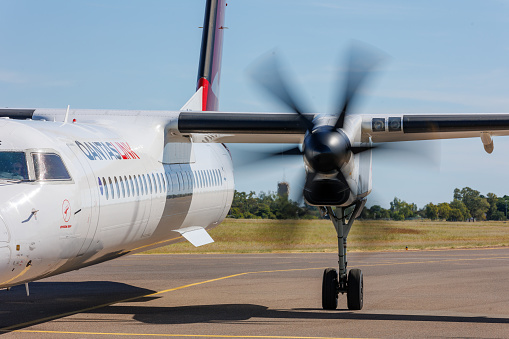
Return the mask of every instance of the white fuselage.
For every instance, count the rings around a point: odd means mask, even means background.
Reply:
[[[3,171],[9,164],[0,164],[0,288],[7,287],[76,269],[125,255],[172,243],[183,239],[177,230],[194,226],[209,228],[219,224],[227,214],[233,198],[233,169],[229,151],[221,144],[194,143],[172,132],[171,126],[177,114],[170,112],[145,114],[141,112],[127,114],[103,112],[96,113],[73,111],[68,121],[78,119],[76,123],[63,123],[62,111],[52,112],[38,112],[37,116],[48,120],[20,120],[0,119],[1,140],[0,151],[4,160],[23,155],[27,158],[24,181]],[[50,161],[60,157],[69,175],[51,177],[51,161],[41,166],[40,159],[46,155]],[[48,173],[46,178],[41,173],[43,166]]]

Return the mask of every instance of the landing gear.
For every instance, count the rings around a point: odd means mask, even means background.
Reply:
[[[353,310],[361,310],[363,306],[363,275],[361,269],[351,269],[348,275],[347,290],[347,301],[348,309]]]
[[[324,272],[323,278],[322,293],[322,305],[323,309],[328,310],[333,310],[337,308],[338,302],[338,275],[336,270],[331,268],[327,268]]]
[[[339,274],[334,268],[329,268],[324,271],[322,286],[322,308],[328,310],[337,309],[339,292],[342,294],[347,293],[347,299],[348,309],[353,310],[361,310],[363,306],[363,277],[361,269],[352,269],[347,275],[347,262],[346,258],[347,244],[347,237],[355,219],[360,213],[365,204],[365,200],[356,203],[352,213],[346,216],[344,208],[339,207],[334,210],[330,207],[326,207],[326,211],[336,230],[338,239],[338,254]],[[347,222],[346,217],[349,217]]]

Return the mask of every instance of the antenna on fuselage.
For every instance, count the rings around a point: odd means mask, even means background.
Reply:
[[[68,120],[70,105],[69,104],[67,107],[67,109],[64,120],[64,124],[65,124],[69,121]]]

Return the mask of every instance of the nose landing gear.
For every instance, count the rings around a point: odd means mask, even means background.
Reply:
[[[328,310],[337,309],[339,292],[342,294],[347,293],[347,301],[348,309],[353,310],[361,310],[363,306],[363,275],[361,269],[351,269],[347,275],[347,262],[346,258],[347,244],[347,237],[355,219],[360,213],[365,204],[366,200],[364,200],[356,203],[354,208],[349,217],[348,222],[346,219],[345,208],[339,207],[335,208],[335,212],[331,207],[326,207],[326,211],[336,230],[338,239],[338,254],[339,274],[334,268],[327,268],[324,272],[322,286],[322,308]]]

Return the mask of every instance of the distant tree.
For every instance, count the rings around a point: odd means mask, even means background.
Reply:
[[[417,207],[418,206],[413,203],[408,203],[402,200],[395,197],[393,201],[390,204],[391,218],[397,220],[401,220],[395,218],[400,218],[399,214],[401,214],[405,220],[406,219],[413,217],[417,211]]]
[[[498,221],[503,220],[507,220],[507,219],[503,212],[497,210],[493,213],[492,213],[490,221],[491,220],[496,220]]]
[[[453,196],[453,200],[462,200],[462,197],[460,189],[456,188],[454,190]]]
[[[489,220],[501,220],[499,219],[494,219],[500,217],[496,212],[498,211],[497,206],[498,199],[495,193],[488,193],[486,199],[489,205],[489,209],[486,213],[486,219]]]
[[[380,205],[374,205],[369,208],[369,209],[365,208],[363,212],[362,218],[369,219],[377,219],[375,220],[382,219],[389,219],[390,217],[390,211],[381,207]]]
[[[444,202],[445,203],[442,203],[438,204],[437,208],[438,212],[438,218],[441,219],[448,220],[450,217],[452,209],[451,208],[449,204]]]
[[[465,205],[469,211],[470,215],[478,220],[484,220],[488,211],[490,207],[486,199],[480,196],[480,192],[469,187],[464,187],[460,192],[462,201]]]
[[[505,195],[503,196],[505,197],[498,198],[497,201],[496,206],[497,204],[497,211],[503,214],[505,218],[506,219],[498,219],[501,220],[506,220],[507,218],[507,209],[509,205],[509,196]]]
[[[463,221],[466,219],[462,213],[460,209],[456,208],[452,208],[448,219],[446,220],[451,221]]]
[[[393,220],[400,221],[405,220],[405,217],[403,213],[399,212],[396,211],[396,212],[391,213],[391,217]]]
[[[460,200],[454,200],[449,204],[452,210],[451,211],[451,217],[453,221],[464,221],[469,218],[471,217],[470,213],[468,209],[464,203]]]
[[[438,207],[431,202],[427,204],[424,209],[425,213],[425,217],[431,219],[431,220],[435,220],[438,219]]]

